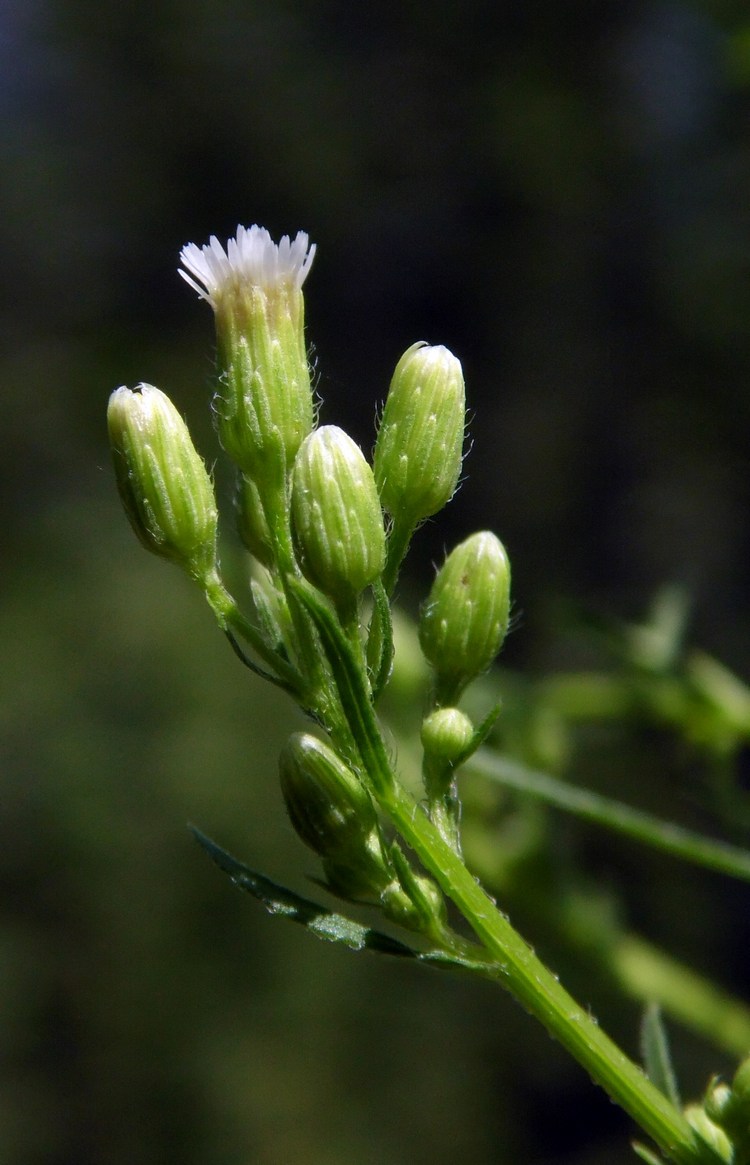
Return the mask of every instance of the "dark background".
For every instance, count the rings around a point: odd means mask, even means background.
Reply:
[[[501,534],[513,558],[518,625],[506,661],[532,674],[564,659],[552,633],[559,600],[634,617],[665,581],[691,588],[694,639],[748,676],[748,440],[750,436],[750,29],[744,4],[679,2],[525,4],[213,0],[4,0],[0,9],[0,237],[4,269],[0,342],[4,686],[0,865],[5,917],[0,956],[0,1159],[12,1165],[240,1165],[455,1162],[626,1162],[628,1125],[518,1009],[488,987],[326,948],[275,922],[225,884],[189,841],[183,824],[192,819],[254,865],[301,887],[314,864],[292,838],[275,784],[276,753],[298,718],[238,668],[197,596],[177,573],[141,552],[119,512],[102,423],[108,394],[119,383],[154,382],[174,397],[209,462],[219,454],[206,407],[212,367],[212,315],[175,275],[180,246],[256,222],[279,234],[307,230],[319,249],[306,289],[308,327],[323,415],[371,446],[374,414],[400,353],[417,338],[449,345],[464,362],[474,441],[463,487],[446,516],[419,533],[405,601],[413,605],[446,545],[485,525]],[[681,955],[710,959],[700,940],[711,906],[693,901]],[[603,1015],[635,1049],[632,1021]],[[674,874],[673,909],[687,910]]]

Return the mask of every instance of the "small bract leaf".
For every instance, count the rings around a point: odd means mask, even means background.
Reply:
[[[664,1165],[664,1159],[638,1142],[633,1142],[632,1147],[637,1156],[647,1163],[647,1165]]]
[[[302,925],[319,939],[339,944],[356,951],[366,950],[415,960],[438,968],[467,971],[485,976],[488,972],[486,963],[439,949],[418,951],[395,939],[304,898],[250,869],[219,846],[194,826],[189,827],[196,840],[222,871],[228,874],[236,886],[249,893],[264,905],[269,913],[287,918]]]
[[[664,1095],[677,1107],[681,1107],[679,1091],[671,1059],[671,1054],[666,1030],[662,1020],[661,1011],[657,1004],[653,1003],[646,1007],[642,1018],[640,1035],[642,1053],[645,1069],[649,1078]]]
[[[195,827],[190,827],[195,838],[221,870],[228,874],[235,884],[261,902],[271,914],[282,916],[300,924],[321,940],[343,945],[354,951],[370,950],[402,957],[417,958],[417,953],[405,944],[305,898],[275,883],[263,875],[250,869],[220,847]]]

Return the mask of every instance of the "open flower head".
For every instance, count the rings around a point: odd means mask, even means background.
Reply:
[[[266,229],[255,225],[248,228],[238,226],[236,236],[223,246],[214,235],[206,245],[187,244],[181,251],[181,276],[214,308],[221,381],[214,404],[220,438],[226,451],[247,476],[254,478],[261,489],[264,480],[283,481],[301,444],[313,426],[313,399],[304,338],[304,304],[302,288],[316,252],[304,231],[275,243]]]
[[[298,232],[293,240],[284,235],[278,244],[274,243],[268,231],[256,224],[248,228],[238,225],[236,236],[228,241],[225,249],[216,236],[211,236],[209,243],[201,247],[193,243],[188,244],[182,249],[180,257],[184,269],[178,272],[194,289],[216,309],[227,294],[239,294],[246,287],[257,287],[269,292],[285,284],[300,290],[309,271],[316,251],[315,244],[310,245],[306,232]]]

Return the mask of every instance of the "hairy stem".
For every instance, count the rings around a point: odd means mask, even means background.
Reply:
[[[684,1165],[713,1162],[720,1160],[697,1137],[680,1112],[649,1081],[638,1066],[628,1058],[560,984],[496,907],[413,799],[397,782],[378,798],[405,841],[459,909],[495,962],[498,977],[515,998],[566,1048],[601,1086],[607,1091],[672,1160]]]
[[[394,774],[367,690],[366,680],[344,634],[329,609],[321,603],[312,588],[296,586],[297,593],[315,623],[339,691],[340,702],[375,797],[407,844],[462,914],[494,962],[498,978],[513,995],[556,1038],[677,1165],[716,1165],[721,1159],[694,1131],[678,1109],[660,1092],[559,983],[487,895],[465,865]]]

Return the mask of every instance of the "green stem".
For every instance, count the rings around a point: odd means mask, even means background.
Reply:
[[[684,1117],[566,991],[497,908],[419,806],[394,775],[360,669],[339,626],[311,588],[295,587],[316,625],[338,687],[340,699],[365,771],[377,800],[410,847],[447,896],[451,898],[495,962],[498,979],[530,1013],[534,1015],[677,1165],[717,1165],[718,1155],[698,1137]]]
[[[359,667],[364,674],[366,673],[365,651],[361,636],[360,619],[360,606],[358,596],[350,595],[343,599],[338,600],[335,604],[337,615],[342,628],[349,642],[350,647]]]
[[[577,1002],[570,996],[496,907],[443,838],[402,786],[395,784],[379,795],[382,806],[419,859],[459,909],[497,964],[497,976],[509,991],[564,1046],[605,1090],[674,1161],[684,1165],[719,1160],[697,1137],[680,1112],[649,1081],[638,1066],[626,1056]],[[383,776],[378,776],[380,787],[384,788]]]
[[[430,817],[441,836],[452,849],[461,855],[460,834],[455,802],[450,794],[445,794],[430,801],[429,806]]]
[[[326,723],[330,718],[330,678],[327,674],[312,627],[304,611],[300,609],[293,590],[294,580],[302,577],[295,553],[290,521],[289,488],[288,478],[285,472],[276,482],[268,483],[261,496],[266,522],[271,533],[276,571],[275,576],[279,582],[286,598],[292,624],[299,669],[306,680],[304,704]]]
[[[451,898],[496,964],[497,976],[514,997],[544,1025],[603,1088],[677,1165],[716,1165],[720,1158],[698,1137],[677,1108],[646,1077],[554,977],[493,902],[413,798],[394,775],[362,673],[340,627],[309,587],[298,592],[318,629],[360,757],[379,804],[443,892]]]
[[[394,516],[388,539],[386,565],[382,575],[382,583],[386,593],[390,597],[395,586],[401,564],[404,558],[416,526],[412,520],[405,520],[398,516]]]

